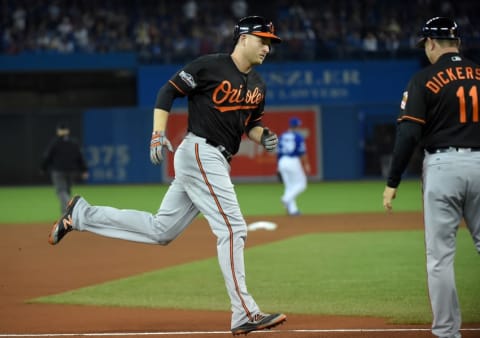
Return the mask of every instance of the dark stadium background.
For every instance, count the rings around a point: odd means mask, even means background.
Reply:
[[[165,68],[164,78],[170,75],[169,71],[201,54],[215,52],[229,52],[232,47],[231,34],[234,23],[240,16],[256,14],[271,18],[283,43],[275,48],[263,67],[271,74],[276,70],[290,75],[289,70],[322,69],[360,69],[368,75],[368,66],[374,71],[378,65],[413,63],[417,69],[427,64],[422,51],[413,49],[416,31],[427,18],[439,15],[453,17],[461,27],[463,53],[480,62],[480,28],[478,16],[480,5],[478,1],[375,0],[297,1],[280,0],[263,2],[242,0],[228,2],[215,0],[161,1],[25,0],[1,0],[0,5],[0,157],[0,185],[45,184],[49,179],[39,172],[40,157],[59,120],[67,121],[72,125],[73,135],[81,141],[91,128],[84,125],[85,112],[94,109],[125,108],[135,112],[146,107],[152,108],[154,97],[145,103],[143,86],[150,85],[150,90],[156,90],[163,82],[142,83],[139,74]],[[348,179],[381,178],[393,143],[394,122],[405,78],[387,71],[377,78],[376,84],[364,89],[365,93],[375,92],[377,87],[389,94],[382,97],[357,94],[342,104],[334,96],[333,88],[328,97],[316,98],[311,92],[298,105],[318,105],[327,121],[334,121],[325,128],[337,128],[333,136],[327,133],[321,144],[324,165],[334,167],[344,167],[353,164],[357,167],[345,173],[327,174],[322,179]],[[348,135],[354,130],[359,136],[354,138],[340,137],[342,130],[337,124],[343,119],[349,123]],[[419,175],[421,153],[413,159],[407,175]],[[269,104],[276,106],[297,104],[293,99],[286,103],[274,98]],[[413,72],[412,66],[405,68],[406,78]]]

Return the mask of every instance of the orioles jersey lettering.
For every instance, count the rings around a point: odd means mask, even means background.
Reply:
[[[473,80],[480,80],[480,68],[466,67],[450,67],[440,71],[432,76],[432,78],[426,82],[426,86],[429,90],[435,94],[439,92],[442,87],[454,81],[468,79]]]
[[[254,104],[258,104],[264,100],[264,93],[260,91],[260,89],[256,87],[256,88],[253,89],[253,91],[248,90],[246,93],[245,98],[245,102],[248,103]]]
[[[240,95],[242,94],[243,84],[238,89],[232,88],[232,84],[228,81],[223,81],[214,91],[212,97],[212,101],[216,104],[215,106],[219,111],[224,112],[235,110],[247,110],[254,109],[258,104],[262,102],[264,95],[257,87],[252,90],[247,90],[244,96]],[[236,106],[228,105],[221,105],[224,103],[232,104],[237,103],[245,103],[245,105],[234,105]]]
[[[233,104],[234,103],[243,103],[250,104],[253,106],[257,105],[264,99],[264,94],[257,87],[252,90],[248,89],[243,97],[242,94],[244,85],[240,85],[239,88],[232,88],[232,85],[229,81],[225,80],[215,89],[212,96],[212,100],[216,105],[220,105],[226,102]]]
[[[225,102],[232,103],[241,103],[245,100],[241,97],[243,85],[240,85],[239,88],[232,88],[232,84],[229,81],[225,80],[214,90],[212,97],[212,101],[217,104],[221,104]]]

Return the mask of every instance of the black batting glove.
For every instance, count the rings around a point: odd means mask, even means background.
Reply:
[[[275,151],[276,148],[278,143],[278,138],[276,134],[272,132],[267,128],[264,128],[261,139],[261,143],[264,147],[267,152],[271,152]]]

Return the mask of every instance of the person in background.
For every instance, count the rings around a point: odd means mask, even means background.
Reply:
[[[79,176],[85,181],[88,177],[88,168],[80,146],[76,141],[70,137],[70,127],[65,123],[59,123],[56,128],[56,137],[50,142],[43,155],[41,166],[41,171],[50,174],[51,181],[54,187],[60,203],[60,207],[62,215],[66,211],[67,205],[71,197],[71,190],[73,183],[77,180]]]
[[[278,161],[278,165],[277,169],[284,186],[284,193],[281,198],[281,200],[287,211],[288,215],[301,215],[296,202],[296,198],[307,188],[307,176],[311,171],[306,149],[305,139],[299,130],[302,124],[301,120],[295,116],[289,120],[289,129],[280,136],[279,141],[277,157]]]

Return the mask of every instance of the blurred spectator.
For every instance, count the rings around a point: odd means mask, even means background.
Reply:
[[[363,50],[367,53],[374,53],[378,51],[378,41],[376,36],[373,32],[369,31],[365,34],[365,35],[362,41],[362,46]]]
[[[72,32],[73,39],[76,47],[76,51],[91,51],[89,37],[89,32],[85,24],[78,20],[73,23]]]
[[[236,20],[241,18],[247,16],[248,8],[248,3],[244,0],[233,0],[231,4],[231,11],[234,18]]]
[[[428,18],[439,15],[455,17],[461,28],[464,53],[480,53],[480,19],[475,15],[480,9],[480,2],[467,0],[450,1],[406,0],[383,1],[379,0],[327,0],[319,2],[315,0],[270,0],[267,13],[262,3],[252,0],[235,0],[228,2],[221,0],[180,0],[176,1],[160,0],[118,0],[105,2],[92,0],[31,0],[25,1],[3,0],[1,29],[0,54],[15,54],[27,52],[69,53],[76,52],[100,53],[129,51],[136,52],[141,62],[169,63],[182,61],[195,56],[215,52],[229,52],[232,47],[231,28],[239,17],[256,14],[266,16],[276,23],[276,30],[285,42],[268,57],[275,61],[304,60],[347,59],[367,57],[410,57],[419,55],[413,48],[417,32],[413,30]],[[414,12],[406,9],[416,8]]]
[[[183,14],[187,21],[193,21],[197,19],[198,13],[198,6],[195,0],[188,0],[183,6]]]
[[[72,32],[73,28],[73,27],[68,16],[64,16],[61,20],[58,26],[57,25],[57,30],[58,30],[61,36],[67,36]]]
[[[24,8],[22,7],[17,7],[14,11],[12,16],[13,20],[13,28],[18,31],[23,33],[26,29],[26,12]]]

